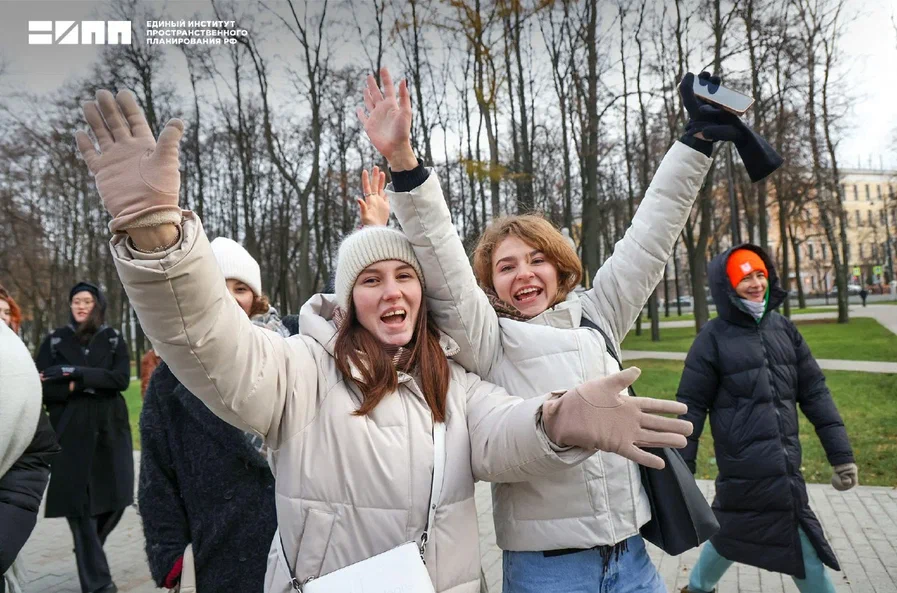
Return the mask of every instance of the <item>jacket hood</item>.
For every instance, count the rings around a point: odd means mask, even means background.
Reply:
[[[335,341],[337,330],[334,315],[337,305],[336,295],[330,294],[315,294],[301,307],[299,315],[299,325],[302,334],[315,340],[332,356],[334,355]],[[447,357],[451,357],[460,350],[456,342],[440,330],[440,344]]]
[[[751,326],[756,325],[756,321],[745,308],[730,281],[726,270],[728,259],[733,252],[739,249],[747,249],[756,253],[764,262],[767,268],[769,290],[766,313],[771,312],[783,303],[788,293],[781,288],[778,275],[774,263],[765,251],[758,246],[746,243],[732,247],[725,252],[713,258],[708,266],[708,276],[711,295],[719,317],[727,322]]]

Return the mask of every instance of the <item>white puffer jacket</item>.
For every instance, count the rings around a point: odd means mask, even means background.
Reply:
[[[390,203],[406,235],[411,240],[426,277],[428,307],[440,328],[456,341],[461,349],[454,359],[468,369],[526,399],[553,390],[564,390],[617,371],[618,365],[608,354],[600,333],[579,326],[584,315],[616,340],[616,351],[661,278],[676,239],[683,228],[712,159],[677,141],[662,161],[625,235],[593,279],[593,288],[579,295],[572,294],[563,302],[525,323],[498,317],[478,285],[461,242],[454,229],[436,174],[411,192],[390,193]],[[639,528],[650,519],[650,510],[636,464],[614,454],[600,452],[582,465],[558,475],[515,484],[493,485],[494,518],[498,545],[507,551],[540,551],[616,544],[639,532]]]
[[[35,435],[42,403],[42,387],[38,372],[27,348],[21,340],[4,322],[0,321],[0,478],[8,471],[25,451]]]
[[[260,434],[273,451],[277,516],[285,553],[300,581],[326,574],[409,541],[419,540],[426,522],[433,464],[432,417],[415,378],[401,373],[399,390],[387,397],[367,416],[351,415],[361,403],[360,394],[338,371],[332,354],[336,329],[331,319],[335,303],[318,294],[303,307],[299,319],[304,334],[287,339],[253,325],[230,296],[198,219],[187,211],[179,244],[160,255],[147,255],[132,250],[121,236],[112,241],[115,263],[130,301],[155,349],[189,391],[201,399],[216,415],[237,427]],[[438,592],[477,593],[480,562],[474,480],[519,481],[567,469],[590,455],[577,449],[555,452],[540,427],[542,397],[523,401],[450,362],[451,382],[447,398],[446,463],[442,493],[427,549],[427,567]],[[290,591],[287,573],[271,554],[265,590],[269,593]],[[458,347],[445,336],[442,345],[449,356]]]

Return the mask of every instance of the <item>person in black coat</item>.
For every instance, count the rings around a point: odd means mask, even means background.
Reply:
[[[774,310],[786,299],[770,257],[756,245],[742,245],[712,259],[709,269],[710,290],[719,315],[701,330],[688,354],[676,398],[690,407],[682,418],[693,423],[694,431],[681,455],[694,473],[699,440],[709,411],[718,471],[713,509],[721,526],[719,532],[707,542],[683,592],[700,593],[711,591],[733,561],[791,575],[801,592],[834,593],[834,586],[823,564],[839,571],[838,561],[824,536],[822,526],[810,508],[805,482],[800,470],[802,454],[798,436],[798,405],[814,426],[833,469],[832,486],[842,491],[857,485],[857,468],[844,425],[821,371],[802,336],[792,322]]]
[[[56,329],[42,342],[36,362],[42,381],[44,402],[63,451],[52,460],[46,507],[46,517],[66,517],[72,532],[82,593],[112,593],[116,590],[102,545],[133,501],[134,477],[132,442],[127,405],[121,393],[129,386],[130,364],[128,347],[118,331],[104,324],[106,301],[98,286],[82,281],[71,289],[69,297],[71,307],[70,324]]]
[[[153,579],[159,587],[173,588],[185,576],[185,548],[191,544],[196,589],[201,593],[262,593],[264,586],[268,553],[277,526],[274,489],[275,479],[269,467],[262,438],[253,433],[246,433],[219,419],[195,396],[182,385],[163,361],[150,378],[140,419],[141,446],[141,468],[138,484],[138,498],[146,542],[146,552]],[[238,305],[256,324],[285,336],[290,335],[261,291],[261,277],[258,264],[242,246],[221,236],[211,243],[228,288]]]

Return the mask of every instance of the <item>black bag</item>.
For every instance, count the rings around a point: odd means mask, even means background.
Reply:
[[[671,555],[675,556],[698,546],[719,531],[719,524],[710,506],[701,492],[692,474],[676,449],[665,447],[645,449],[650,453],[661,457],[665,462],[665,469],[659,470],[639,466],[643,486],[649,499],[652,519],[640,529],[642,537]],[[603,336],[609,355],[623,368],[620,358],[615,351],[610,338],[599,326],[583,316],[580,326],[597,330]],[[631,396],[637,396],[631,385],[629,391]]]

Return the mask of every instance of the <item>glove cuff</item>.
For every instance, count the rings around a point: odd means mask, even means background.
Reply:
[[[177,205],[156,205],[136,212],[122,215],[114,218],[109,225],[110,230],[114,233],[123,232],[131,228],[151,227],[169,223],[179,225],[182,220],[182,210]]]
[[[679,140],[680,142],[701,153],[708,157],[712,157],[713,143],[710,141],[699,139],[689,134],[684,134]]]

